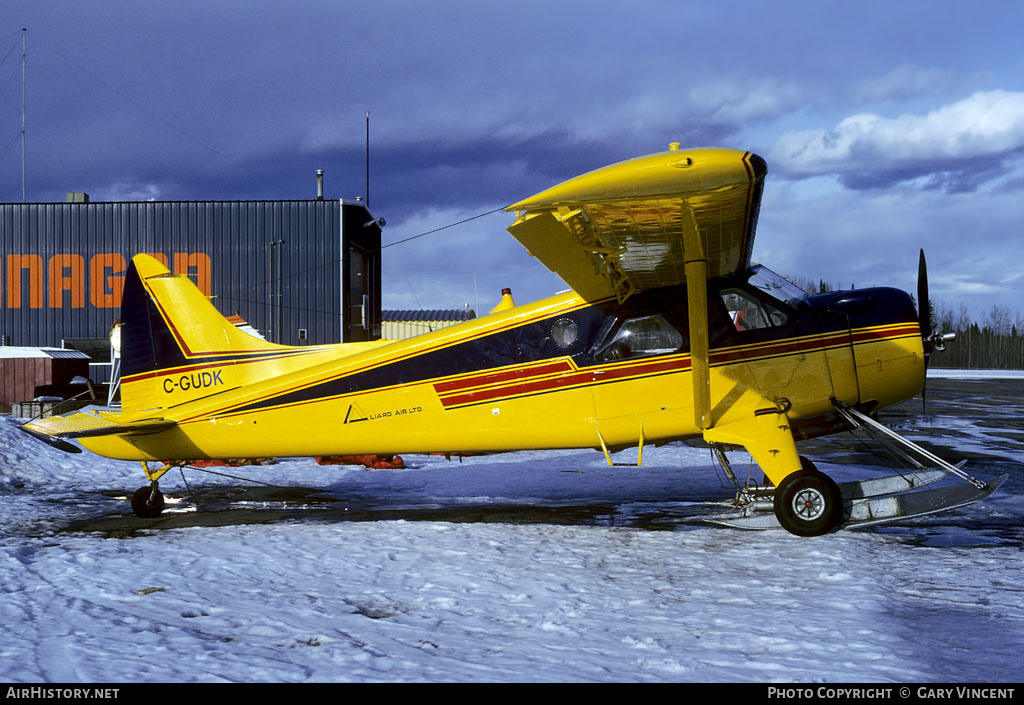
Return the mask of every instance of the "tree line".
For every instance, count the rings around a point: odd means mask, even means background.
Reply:
[[[983,315],[980,321],[973,318],[963,302],[956,307],[932,302],[932,318],[933,330],[940,332],[953,332],[957,335],[954,341],[947,343],[944,350],[935,352],[930,359],[930,366],[934,368],[969,369],[1024,369],[1024,317],[1018,312],[1011,311],[1007,306],[995,305]],[[817,282],[797,277],[792,282],[812,295],[841,289],[831,283],[821,280]]]
[[[1019,312],[1011,312],[1007,306],[995,305],[982,318],[980,322],[972,319],[963,303],[956,309],[949,306],[933,304],[933,326],[936,331],[953,331],[957,338],[947,345],[946,349],[931,356],[930,367],[962,369],[1024,369],[1024,319]]]

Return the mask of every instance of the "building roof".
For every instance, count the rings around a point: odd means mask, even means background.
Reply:
[[[452,309],[448,310],[382,310],[382,322],[405,322],[428,321],[463,321],[472,319],[476,317],[475,311],[468,309]]]
[[[77,350],[50,348],[7,346],[0,346],[0,358],[41,358],[74,359],[89,359],[88,355]]]

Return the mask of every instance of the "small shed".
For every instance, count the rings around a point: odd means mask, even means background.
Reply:
[[[88,378],[90,357],[82,351],[65,349],[0,346],[0,413],[11,414],[13,404],[20,402],[28,402],[36,398],[36,388],[57,385],[70,385],[75,377]]]
[[[475,311],[468,309],[438,310],[382,310],[382,337],[389,340],[400,340],[410,338],[476,318]]]

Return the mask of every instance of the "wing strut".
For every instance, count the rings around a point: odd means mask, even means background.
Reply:
[[[701,237],[691,210],[688,206],[683,206],[684,269],[687,285],[689,328],[695,425],[703,431],[711,427],[709,360],[709,335],[707,289],[708,263]]]

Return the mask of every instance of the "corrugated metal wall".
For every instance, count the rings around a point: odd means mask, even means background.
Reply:
[[[345,221],[365,223],[373,219],[361,203],[318,200],[310,201],[169,202],[0,204],[0,344],[30,346],[59,346],[64,338],[104,338],[118,316],[123,275],[133,254],[150,253],[163,260],[172,271],[190,274],[201,288],[216,295],[214,302],[226,316],[237,312],[269,339],[287,344],[322,344],[350,339],[343,329],[342,239]],[[379,272],[380,229],[375,224],[358,232],[359,246],[370,252]],[[376,276],[376,298],[379,323],[379,280]]]

